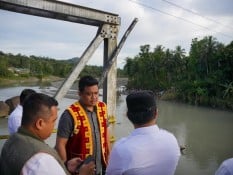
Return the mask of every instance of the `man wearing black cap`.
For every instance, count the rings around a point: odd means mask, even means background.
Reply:
[[[151,175],[155,174],[162,175],[173,175],[177,166],[180,155],[180,150],[176,139],[174,135],[165,130],[159,128],[156,124],[158,113],[154,94],[150,91],[137,91],[127,96],[126,101],[128,110],[127,115],[128,119],[131,121],[135,128],[129,136],[125,138],[123,138],[116,142],[114,146],[110,155],[109,163],[107,169],[107,175]]]

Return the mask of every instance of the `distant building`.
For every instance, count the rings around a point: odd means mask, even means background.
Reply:
[[[26,68],[19,68],[9,67],[8,70],[17,75],[28,74],[30,73],[30,70]]]

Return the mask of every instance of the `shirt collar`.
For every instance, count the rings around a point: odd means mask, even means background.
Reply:
[[[153,133],[153,134],[159,132],[159,127],[157,125],[153,125],[151,126],[138,128],[133,130],[131,134],[132,135],[144,134],[148,134]]]
[[[85,105],[84,105],[79,101],[80,104],[86,112],[91,112],[93,111],[89,111],[86,107]],[[96,113],[97,109],[97,106],[95,104],[94,109],[93,113],[95,111]]]

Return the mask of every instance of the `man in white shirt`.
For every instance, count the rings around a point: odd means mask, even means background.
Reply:
[[[180,149],[178,145],[177,141],[174,135],[165,130],[159,128],[156,124],[158,113],[156,105],[154,93],[150,91],[137,91],[127,96],[126,100],[128,109],[127,114],[128,119],[131,121],[135,128],[129,136],[125,138],[123,138],[116,142],[110,154],[109,165],[108,163],[106,174],[110,175],[173,175],[177,166],[180,155]]]
[[[75,173],[78,166],[82,161],[80,158],[74,158],[65,163],[61,159],[56,150],[50,147],[44,142],[51,134],[55,124],[57,117],[58,106],[58,102],[54,98],[44,94],[40,93],[34,93],[27,97],[24,102],[23,106],[23,110],[22,123],[16,134],[15,132],[5,143],[2,149],[0,159],[0,174],[3,175],[44,175],[68,175],[71,173]],[[92,175],[95,170],[95,165],[93,161],[80,167],[79,175]]]
[[[227,159],[224,161],[222,163],[215,173],[215,175],[233,175],[233,158],[228,158],[230,159]]]
[[[18,129],[21,124],[22,116],[22,110],[23,110],[22,106],[24,101],[27,96],[33,93],[37,93],[34,90],[30,89],[25,89],[21,92],[20,97],[20,105],[19,103],[9,116],[8,119],[8,130],[10,134],[16,133]]]

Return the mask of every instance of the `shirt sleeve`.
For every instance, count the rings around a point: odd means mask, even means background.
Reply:
[[[66,175],[65,171],[63,169],[58,162],[54,157],[46,153],[39,153],[37,154],[36,154],[27,161],[23,167],[21,173],[23,175],[40,175],[44,174],[55,175]]]
[[[59,120],[57,134],[57,136],[61,137],[68,138],[70,137],[73,131],[74,127],[74,122],[72,117],[68,111],[66,110],[65,110]]]
[[[232,161],[231,163],[229,159],[227,160],[225,160],[220,166],[215,173],[215,175],[232,175],[233,173],[232,169],[233,163]],[[229,162],[230,164],[231,165],[228,164]],[[233,162],[233,159],[232,160]]]
[[[110,154],[110,156],[108,164],[106,171],[106,175],[122,175],[124,171],[124,167],[125,163],[124,162],[124,158],[121,157],[119,153],[118,155],[118,151],[115,145],[114,146]]]

